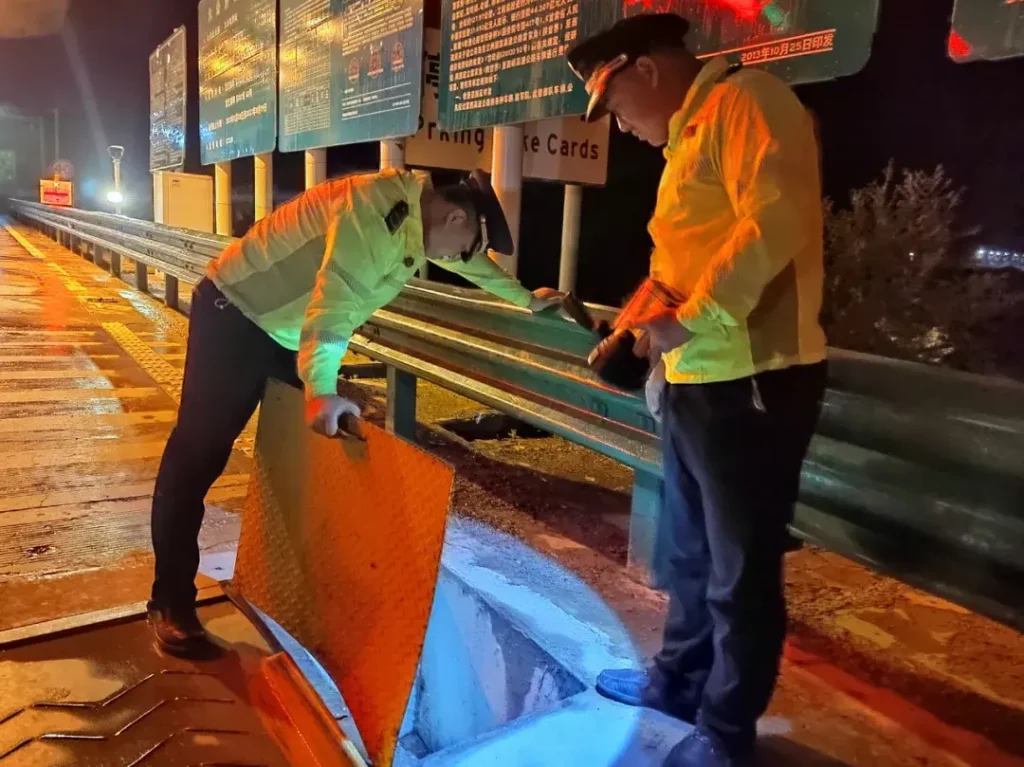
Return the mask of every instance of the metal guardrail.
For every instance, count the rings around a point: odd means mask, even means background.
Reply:
[[[1024,630],[1024,605],[1018,585],[1024,581],[1024,386],[1005,380],[963,374],[866,355],[830,350],[830,383],[822,419],[804,469],[801,496],[793,527],[794,534]],[[556,316],[536,316],[471,291],[415,281],[387,308],[377,313],[353,341],[353,348],[388,365],[388,421],[397,432],[410,435],[415,423],[415,379],[425,379],[623,462],[635,470],[630,542],[630,560],[656,571],[662,555],[659,550],[661,467],[655,426],[640,399],[609,388],[591,375],[584,362],[593,340],[584,330]],[[79,241],[194,282],[202,272],[200,266],[220,251],[229,239],[98,213],[53,210],[33,203],[14,202],[15,214],[61,239]]]

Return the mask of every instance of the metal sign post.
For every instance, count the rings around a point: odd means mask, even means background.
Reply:
[[[582,212],[583,189],[580,185],[570,184],[565,187],[563,214],[563,222],[558,289],[563,292],[575,291],[578,269],[579,240]]]
[[[223,161],[215,164],[215,184],[214,191],[216,219],[216,233],[220,235],[233,236],[232,173],[231,161]]]
[[[108,152],[113,164],[113,189],[107,196],[109,201],[115,206],[115,213],[121,216],[124,197],[121,188],[121,163],[124,153],[124,147],[115,145],[108,148]]]
[[[273,153],[259,154],[254,158],[255,212],[254,221],[258,221],[272,212],[274,206],[273,193]]]
[[[520,227],[523,179],[523,125],[498,127],[494,131],[493,170],[492,183],[506,217],[516,248],[513,256],[490,255],[510,274],[516,277],[518,269],[518,250],[520,238]]]
[[[326,180],[327,176],[326,169],[326,149],[313,149],[305,151],[305,188],[310,189]]]

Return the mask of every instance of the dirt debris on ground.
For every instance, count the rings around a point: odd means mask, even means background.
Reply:
[[[897,696],[946,725],[981,735],[1005,753],[1024,758],[1024,643],[1014,630],[871,571],[830,552],[807,546],[788,555],[787,572],[791,647],[869,683],[873,689]],[[439,424],[487,412],[483,406],[422,381],[418,384],[417,442],[457,468],[453,510],[516,536],[575,572],[604,598],[634,635],[642,651],[651,656],[659,648],[667,599],[627,566],[631,471],[611,460],[556,437],[463,440]],[[382,423],[386,397],[384,382],[351,383],[351,396],[367,406],[369,419]],[[794,706],[791,695],[779,694],[775,706]],[[866,756],[855,763],[876,763]],[[874,692],[853,692],[873,698]]]

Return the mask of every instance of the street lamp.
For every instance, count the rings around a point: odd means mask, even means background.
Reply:
[[[123,146],[116,145],[108,147],[108,152],[113,164],[114,188],[108,193],[107,197],[108,201],[115,205],[115,211],[119,216],[122,212],[122,206],[124,199],[121,189],[121,182],[120,165],[125,150]]]

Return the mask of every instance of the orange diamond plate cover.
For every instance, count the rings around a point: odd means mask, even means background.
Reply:
[[[390,766],[406,707],[414,683],[434,594],[454,476],[452,469],[421,450],[369,424],[363,424],[366,443],[326,439],[311,432],[304,424],[302,392],[274,381],[268,387],[259,419],[253,473],[243,520],[234,581],[235,589],[278,622],[322,662],[349,705],[374,764]]]

